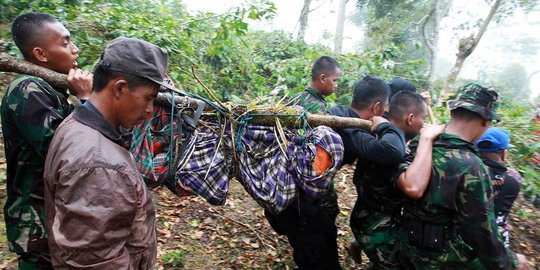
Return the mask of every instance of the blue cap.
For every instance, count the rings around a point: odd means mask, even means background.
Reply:
[[[486,152],[493,152],[507,149],[514,146],[510,144],[509,132],[503,129],[495,127],[490,127],[492,128],[488,128],[481,138],[475,143],[481,151]]]

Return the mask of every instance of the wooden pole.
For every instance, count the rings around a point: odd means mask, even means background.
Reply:
[[[0,53],[0,71],[5,72],[12,72],[26,74],[39,77],[56,87],[61,88],[68,88],[67,74],[62,74],[11,56],[6,53]],[[371,121],[355,118],[321,115],[306,113],[307,122],[312,126],[319,126],[323,125],[335,128],[342,128],[353,127],[365,129],[369,129],[373,125]],[[276,112],[269,110],[251,112],[255,115],[249,123],[274,126],[276,117],[278,117],[284,126],[291,127],[295,126],[300,118],[297,116],[303,112],[299,111],[289,116],[285,116],[281,113]],[[184,106],[188,106],[193,108],[197,108],[197,99],[184,96],[174,95],[175,103]],[[170,93],[160,93],[155,101],[155,105],[170,105],[170,101],[172,97]],[[238,114],[242,115],[246,111],[245,106],[236,106],[235,111],[238,110]],[[206,105],[205,110],[215,110],[211,106]]]
[[[431,106],[431,96],[429,92],[427,91],[425,91],[420,94],[424,97],[424,98],[426,102],[428,114],[431,124],[436,124],[436,120],[432,109]]]

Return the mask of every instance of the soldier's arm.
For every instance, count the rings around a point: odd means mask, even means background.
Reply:
[[[11,105],[14,109],[14,119],[21,136],[26,139],[35,150],[44,158],[45,158],[48,147],[56,129],[66,116],[58,109],[51,97],[42,90],[41,86],[34,82],[30,82],[27,86],[21,89],[20,96],[16,104]]]
[[[518,261],[515,254],[510,250],[504,247],[497,227],[493,207],[489,207],[488,196],[491,192],[490,180],[489,180],[485,169],[479,160],[470,158],[463,160],[459,167],[463,170],[460,181],[460,187],[456,199],[458,214],[458,230],[463,239],[474,251],[484,266],[488,269],[515,269],[518,265]]]
[[[433,142],[444,129],[444,125],[431,125],[422,129],[419,139],[418,147],[416,150],[416,155],[406,170],[400,174],[397,180],[397,186],[405,195],[413,199],[418,199],[422,197],[429,183],[432,167],[432,158]]]
[[[405,142],[403,133],[395,126],[389,123],[382,123],[377,127],[376,131],[378,138],[362,130],[355,128],[351,128],[343,129],[338,132],[342,137],[346,150],[352,152],[355,156],[381,164],[395,165],[399,163],[403,158],[405,154]]]

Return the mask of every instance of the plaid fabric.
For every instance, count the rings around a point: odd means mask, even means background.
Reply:
[[[323,198],[343,158],[343,146],[340,136],[328,127],[317,127],[303,137],[294,130],[286,129],[285,134],[288,142],[283,152],[277,142],[273,127],[249,125],[247,131],[241,138],[242,150],[238,155],[238,162],[234,165],[232,134],[228,124],[221,123],[208,119],[204,119],[204,125],[200,124],[186,143],[185,150],[178,165],[174,179],[161,183],[180,196],[196,194],[202,197],[210,204],[221,205],[225,203],[230,180],[234,175],[236,167],[240,173],[239,180],[248,194],[264,208],[274,213],[279,213],[295,199],[298,193],[298,189],[302,189],[306,194],[315,198]],[[159,178],[168,171],[170,160],[169,152],[170,134],[170,113],[164,108],[156,106],[154,111],[144,123],[134,128],[131,149],[141,174],[147,185],[151,187],[155,186]],[[316,153],[316,145],[320,146],[332,156],[332,165],[321,175],[317,175],[312,166]],[[174,140],[179,140],[175,125],[175,133]]]
[[[305,136],[300,136],[290,130],[284,130],[288,141],[286,148],[282,150],[277,142],[273,127],[249,125],[247,131],[242,138],[243,149],[239,155],[241,182],[248,193],[263,207],[269,211],[277,214],[289,205],[297,195],[297,189],[301,188],[306,194],[315,198],[322,198],[326,193],[333,178],[336,173],[343,158],[343,146],[341,138],[331,129],[327,127],[317,127],[311,132]],[[319,177],[311,165],[316,155],[316,144],[325,149],[332,157],[332,165]]]
[[[160,177],[168,171],[170,158],[169,154],[170,140],[170,132],[171,126],[170,121],[170,112],[163,107],[155,106],[152,114],[147,116],[146,120],[141,124],[133,128],[132,135],[132,144],[130,150],[133,155],[141,175],[147,186],[154,187]],[[170,190],[174,193],[180,196],[192,195],[191,190],[188,186],[182,185],[176,190]],[[175,128],[174,138],[175,142],[179,137]],[[177,128],[173,123],[172,127]]]
[[[229,180],[234,172],[230,147],[232,144],[231,136],[221,136],[221,124],[214,122],[205,121],[205,125],[198,125],[190,141],[182,160],[179,164],[177,170],[177,180],[176,185],[183,189],[189,188],[190,190],[206,199],[207,202],[213,205],[224,205],[229,187]]]

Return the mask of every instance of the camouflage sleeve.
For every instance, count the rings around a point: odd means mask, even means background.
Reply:
[[[477,255],[484,266],[488,269],[514,269],[517,265],[517,259],[514,253],[510,250],[505,248],[502,242],[499,234],[493,209],[493,205],[488,199],[491,193],[490,181],[485,168],[479,160],[468,159],[470,160],[463,160],[462,166],[463,170],[461,175],[462,181],[460,189],[456,195],[457,201],[459,232],[465,242],[475,250]]]
[[[397,188],[398,188],[397,184],[399,176],[408,169],[412,162],[414,158],[414,155],[411,153],[407,153],[399,165],[398,168],[393,176],[392,175],[391,181],[392,185]]]
[[[303,93],[299,95],[296,104],[304,108],[307,112],[312,113],[324,113],[326,109],[325,110],[325,105],[324,103],[313,98],[306,92],[303,92]]]
[[[19,93],[13,93],[9,100],[10,106],[14,111],[14,119],[21,136],[27,140],[33,148],[45,158],[46,153],[50,142],[58,125],[62,122],[65,117],[59,110],[53,99],[42,90],[39,85],[34,82],[30,82],[27,86],[21,87]]]

